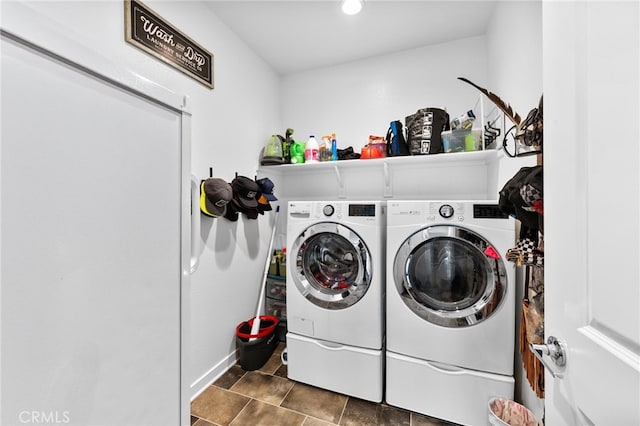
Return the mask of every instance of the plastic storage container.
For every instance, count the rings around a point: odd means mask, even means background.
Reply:
[[[275,299],[284,300],[286,299],[286,282],[284,277],[279,277],[267,276],[267,282],[266,293],[267,297]]]
[[[481,140],[481,129],[463,130],[454,130],[442,132],[441,137],[443,146],[443,150],[445,153],[454,152],[477,151],[482,149]]]
[[[277,317],[282,321],[286,321],[286,300],[280,300],[274,299],[267,297],[266,300],[265,312],[270,315]]]
[[[286,299],[286,278],[283,273],[280,276],[276,275],[267,275],[266,285],[265,312],[267,315],[271,315],[278,318],[280,322],[277,328],[276,333],[279,341],[286,341],[287,324]],[[281,256],[280,269],[282,273],[286,267],[286,256]]]

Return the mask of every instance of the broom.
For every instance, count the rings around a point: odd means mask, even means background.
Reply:
[[[529,276],[530,268],[527,267],[525,277],[525,289],[522,307],[519,332],[519,347],[526,376],[530,386],[538,398],[544,398],[544,367],[539,359],[533,353],[529,348],[529,344],[534,342],[529,341],[526,324],[527,322],[527,313],[529,309],[528,289],[529,287]]]

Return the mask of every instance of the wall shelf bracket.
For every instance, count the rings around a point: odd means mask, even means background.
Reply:
[[[336,176],[338,186],[337,191],[338,189],[338,198],[341,199],[346,199],[346,192],[343,178],[337,165],[334,165],[334,169]]]
[[[383,162],[383,167],[384,185],[383,194],[384,198],[390,198],[394,195],[392,193],[391,180],[391,174],[389,170],[389,167],[387,162]]]

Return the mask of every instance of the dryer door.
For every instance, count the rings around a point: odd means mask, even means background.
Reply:
[[[486,239],[472,231],[458,226],[446,225],[434,225],[418,231],[405,240],[396,254],[393,273],[396,287],[403,301],[415,314],[432,323],[447,327],[467,327],[489,318],[494,311],[499,308],[506,292],[507,280],[506,271],[502,258]]]
[[[291,257],[295,262],[295,273],[292,278],[298,290],[310,301],[316,305],[328,309],[344,309],[358,302],[366,294],[371,282],[371,264],[372,256],[364,241],[351,229],[341,224],[329,222],[323,222],[308,227],[296,239],[291,248]]]

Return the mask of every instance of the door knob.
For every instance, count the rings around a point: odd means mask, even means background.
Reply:
[[[529,348],[534,355],[538,358],[547,370],[551,373],[554,378],[562,378],[563,374],[558,367],[563,368],[566,363],[566,352],[564,343],[560,341],[554,336],[549,336],[546,344],[530,344]],[[549,361],[550,358],[551,364]]]

